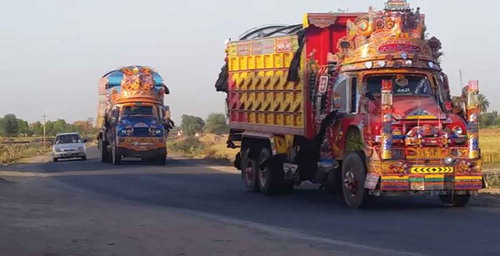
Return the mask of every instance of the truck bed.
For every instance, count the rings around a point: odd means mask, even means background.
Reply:
[[[279,37],[250,40],[228,43],[228,68],[229,72],[228,87],[228,107],[230,128],[249,130],[260,132],[281,133],[303,135],[305,131],[304,112],[304,85],[302,74],[296,83],[288,81],[288,71],[293,57],[299,46],[297,34]]]

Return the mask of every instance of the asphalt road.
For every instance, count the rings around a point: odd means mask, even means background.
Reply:
[[[473,198],[466,208],[444,208],[436,197],[402,198],[380,198],[373,207],[361,210],[353,210],[345,207],[340,196],[321,191],[315,186],[307,184],[296,189],[293,195],[269,197],[245,191],[239,176],[234,168],[207,161],[184,159],[169,159],[166,167],[130,161],[121,166],[99,163],[95,149],[89,149],[89,161],[72,161],[53,163],[28,164],[0,168],[0,176],[16,183],[0,183],[0,247],[0,251],[13,255],[135,255],[146,253],[150,255],[407,255],[500,255],[500,196],[485,194]]]

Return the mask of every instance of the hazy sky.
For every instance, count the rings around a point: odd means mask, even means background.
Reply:
[[[18,117],[32,121],[40,120],[44,112],[52,119],[63,118],[71,122],[96,116],[98,78],[106,72],[120,66],[138,64],[151,66],[159,70],[171,91],[167,99],[173,113],[174,120],[179,121],[181,114],[197,115],[205,118],[210,112],[224,112],[224,94],[215,92],[214,85],[224,58],[224,42],[226,38],[236,39],[242,33],[250,28],[266,24],[294,24],[301,23],[304,12],[325,12],[346,9],[350,11],[367,11],[370,5],[381,9],[385,0],[295,0],[254,0],[250,1],[228,0],[150,0],[118,1],[92,0],[49,0],[11,1],[3,0],[0,15],[0,115],[15,113]],[[500,93],[496,71],[500,73],[500,37],[498,20],[500,5],[498,1],[486,0],[412,0],[412,7],[422,7],[421,12],[426,14],[429,33],[441,39],[444,51],[443,67],[451,80],[453,90],[456,94],[459,88],[458,69],[463,68],[464,80],[473,79],[480,80],[483,92],[489,99],[494,109],[500,109],[500,104],[496,99]]]

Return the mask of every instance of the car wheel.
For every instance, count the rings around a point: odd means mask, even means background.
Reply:
[[[58,158],[53,158],[53,162],[58,162]]]
[[[88,160],[87,159],[86,155],[85,157],[84,155],[81,159],[84,161]]]

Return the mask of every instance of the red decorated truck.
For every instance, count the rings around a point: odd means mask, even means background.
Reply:
[[[251,191],[260,191],[266,194],[286,193],[305,180],[316,183],[328,190],[342,192],[346,205],[358,209],[375,196],[414,195],[437,195],[445,205],[463,206],[483,187],[478,132],[479,107],[478,100],[478,82],[472,81],[464,88],[460,104],[452,103],[447,77],[440,67],[441,45],[439,39],[426,37],[425,15],[402,0],[387,1],[384,11],[378,11],[371,9],[365,13],[307,13],[302,24],[287,26],[266,26],[249,31],[238,40],[227,42],[226,61],[216,84],[217,90],[227,93],[226,100],[231,131],[227,146],[241,149],[234,164],[241,172],[245,187]]]

